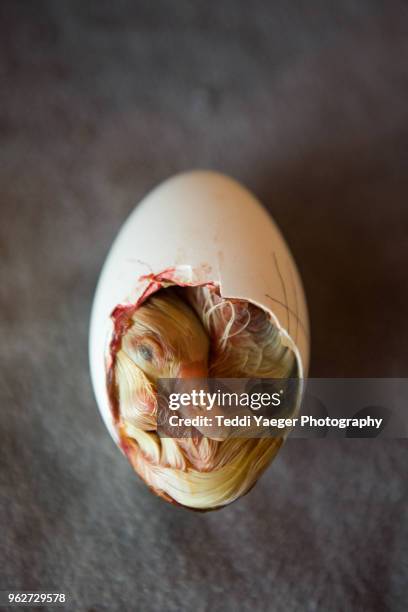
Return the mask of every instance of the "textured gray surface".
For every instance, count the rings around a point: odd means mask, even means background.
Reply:
[[[290,440],[260,484],[245,498],[219,513],[195,514],[168,506],[145,490],[114,446],[99,419],[90,385],[87,360],[87,332],[92,296],[103,259],[121,223],[146,191],[170,174],[192,167],[213,167],[244,181],[266,203],[285,233],[299,263],[310,304],[313,337],[312,372],[313,376],[407,376],[408,140],[408,16],[405,3],[346,0],[336,5],[328,2],[177,2],[142,2],[2,2],[0,6],[0,264],[1,268],[0,421],[0,588],[59,589],[72,595],[71,610],[148,611],[264,610],[283,611],[406,610],[407,532],[404,528],[406,441]]]

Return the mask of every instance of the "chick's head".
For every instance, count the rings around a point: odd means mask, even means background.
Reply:
[[[165,289],[152,296],[135,311],[131,327],[123,339],[122,349],[127,355],[144,373],[153,382],[160,378],[177,378],[206,377],[208,372],[209,339],[198,317],[188,305],[171,289]]]

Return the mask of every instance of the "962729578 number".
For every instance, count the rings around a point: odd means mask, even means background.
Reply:
[[[7,594],[9,604],[30,604],[57,603],[66,603],[66,595],[63,593],[50,593],[28,592],[11,592]]]

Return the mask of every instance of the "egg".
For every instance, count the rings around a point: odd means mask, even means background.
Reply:
[[[115,333],[113,313],[118,309],[140,304],[162,287],[172,284],[183,286],[215,286],[222,298],[246,300],[266,312],[278,330],[282,345],[288,347],[295,356],[299,379],[303,380],[307,375],[309,360],[309,328],[307,307],[302,283],[292,255],[278,227],[268,212],[246,188],[230,177],[211,171],[191,171],[170,178],[151,191],[135,208],[120,230],[109,252],[101,272],[94,299],[91,316],[89,346],[91,377],[99,410],[112,437],[119,446],[120,441],[108,385],[109,371],[112,364],[112,343]]]

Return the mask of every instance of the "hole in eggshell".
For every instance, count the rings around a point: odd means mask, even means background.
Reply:
[[[183,505],[196,510],[209,510],[228,504],[249,491],[281,446],[283,438],[222,440],[206,438],[204,433],[197,438],[166,441],[157,435],[156,410],[148,403],[154,393],[154,367],[160,367],[160,360],[142,350],[133,359],[131,367],[141,370],[139,376],[147,386],[146,394],[138,404],[137,422],[133,421],[132,406],[129,397],[129,384],[126,378],[127,398],[122,397],[124,369],[118,382],[117,377],[124,349],[132,350],[143,345],[153,337],[140,338],[135,330],[142,319],[144,325],[150,314],[160,313],[162,324],[155,327],[156,339],[162,343],[163,354],[177,356],[183,363],[183,349],[173,352],[178,340],[190,354],[195,336],[191,330],[196,325],[197,338],[207,346],[207,376],[213,378],[299,378],[296,354],[285,345],[283,336],[267,311],[247,300],[221,297],[219,286],[213,283],[174,282],[166,274],[150,276],[142,294],[135,303],[117,306],[112,314],[114,331],[110,345],[110,366],[107,370],[107,383],[111,408],[122,449],[135,470],[155,493],[172,503]],[[177,327],[177,303],[182,321]],[[180,375],[171,376],[159,374],[158,378],[176,378]],[[144,370],[135,362],[144,358]],[[136,332],[136,343],[131,339]]]

